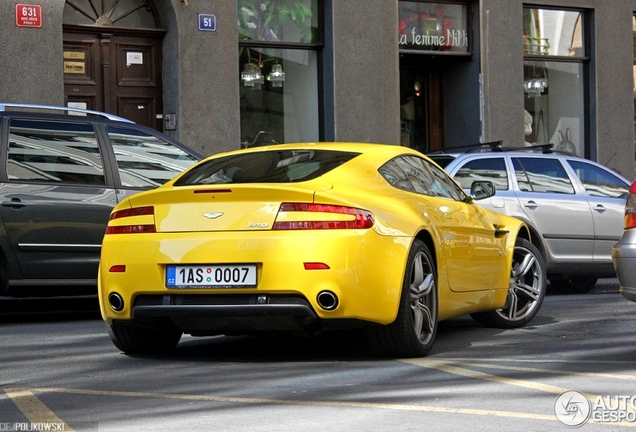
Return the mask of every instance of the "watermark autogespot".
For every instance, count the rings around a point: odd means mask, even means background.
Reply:
[[[598,423],[612,423],[627,422],[636,423],[636,396],[615,395],[597,396],[592,400],[582,393],[577,391],[566,391],[558,396],[556,400],[554,409],[557,419],[564,425],[570,427],[579,427],[591,420]]]

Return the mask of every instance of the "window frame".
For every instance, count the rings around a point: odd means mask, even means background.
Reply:
[[[318,123],[319,141],[325,141],[324,100],[324,89],[323,85],[324,75],[323,57],[325,32],[325,0],[316,0],[318,17],[317,18],[318,25],[315,42],[308,43],[281,41],[245,40],[238,39],[239,54],[243,48],[279,49],[312,51],[316,53],[317,71]],[[238,60],[240,63],[240,55]]]
[[[527,4],[523,3],[523,9],[536,9],[556,11],[573,12],[580,13],[582,28],[583,55],[579,57],[562,56],[552,55],[528,54],[522,47],[523,57],[523,66],[531,62],[554,63],[573,63],[582,65],[583,108],[583,135],[582,137],[584,141],[582,157],[590,159],[594,156],[592,142],[593,137],[591,121],[594,117],[591,112],[593,104],[590,99],[592,94],[591,87],[592,80],[591,53],[593,50],[592,44],[593,22],[593,12],[587,9]],[[524,100],[527,98],[524,93]]]

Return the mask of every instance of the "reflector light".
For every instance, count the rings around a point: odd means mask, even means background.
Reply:
[[[109,270],[109,272],[115,273],[124,272],[126,271],[126,266],[124,265],[113,265]]]
[[[305,262],[304,265],[305,270],[323,270],[330,269],[330,268],[327,264],[323,263],[313,262]]]
[[[274,223],[272,230],[302,230],[325,229],[368,229],[372,227],[374,223],[374,218],[372,213],[368,211],[356,208],[335,205],[306,203],[282,203],[278,212],[298,212],[321,213],[339,214],[356,216],[354,220],[328,220],[322,221],[318,220],[298,221],[278,221]]]
[[[114,226],[107,226],[106,230],[106,234],[121,234],[144,233],[153,233],[157,231],[153,220],[152,224],[137,224]],[[127,209],[114,212],[111,214],[109,220],[122,219],[122,218],[138,216],[154,216],[154,206],[148,206],[146,207],[140,207]]]

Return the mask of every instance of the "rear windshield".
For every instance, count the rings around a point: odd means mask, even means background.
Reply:
[[[307,181],[318,177],[330,171],[357,156],[359,153],[325,150],[281,150],[233,154],[205,162],[195,167],[183,175],[179,180],[175,182],[175,186],[207,184],[256,183],[290,183]]]

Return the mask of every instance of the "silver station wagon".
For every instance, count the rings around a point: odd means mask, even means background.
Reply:
[[[111,210],[120,201],[137,192],[159,186],[199,160],[201,155],[157,131],[108,114],[65,107],[0,103],[0,295],[19,296],[45,296],[79,294],[96,294],[98,267],[102,241]]]
[[[611,255],[612,248],[622,235],[625,204],[630,185],[626,179],[601,164],[572,155],[552,153],[548,145],[542,149],[524,149],[506,150],[495,147],[495,151],[481,151],[461,153],[428,154],[467,190],[474,180],[491,180],[496,186],[495,196],[478,202],[481,206],[523,219],[532,230],[533,242],[545,257],[551,287],[563,292],[582,293],[591,291],[599,278],[616,277]]]

